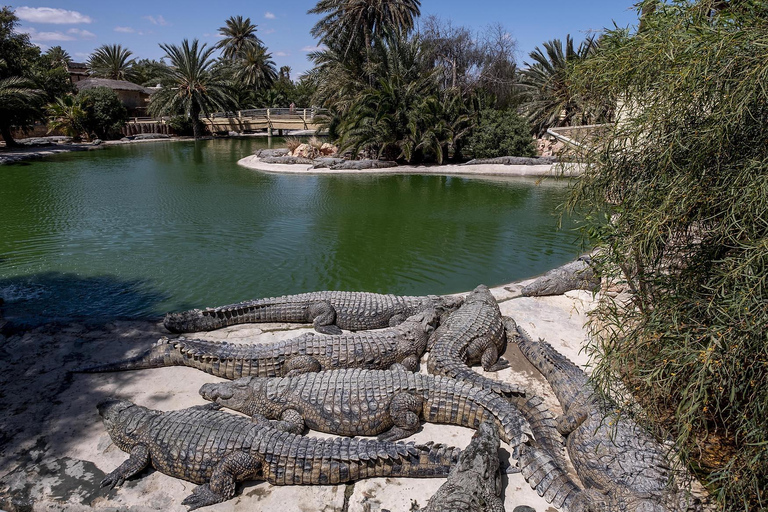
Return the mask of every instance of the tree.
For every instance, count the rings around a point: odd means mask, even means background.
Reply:
[[[98,138],[104,139],[118,135],[127,118],[127,111],[115,92],[111,89],[106,87],[97,87],[92,89],[81,90],[76,96],[76,100],[80,105],[86,116],[83,125],[89,134],[95,133]]]
[[[707,0],[649,1],[638,5],[643,15],[643,29],[634,34],[620,28],[606,33],[596,54],[575,67],[570,77],[579,92],[621,98],[620,121],[584,152],[585,172],[576,183],[571,205],[590,220],[587,230],[602,250],[594,260],[605,277],[627,283],[629,299],[620,305],[603,295],[593,317],[593,380],[602,391],[622,401],[622,382],[639,399],[653,428],[672,434],[683,461],[694,467],[718,500],[720,510],[762,510],[768,497],[768,356],[766,343],[768,272],[768,204],[768,91],[765,86],[768,69],[768,7],[765,2],[737,1],[713,3]]]
[[[251,48],[260,47],[264,46],[262,42],[256,35],[257,26],[251,23],[250,18],[245,18],[239,16],[233,16],[226,20],[225,26],[219,28],[219,34],[224,37],[216,44],[215,48],[222,49],[222,56],[226,59],[235,59],[243,56],[246,51]]]
[[[502,111],[494,109],[485,109],[480,112],[479,122],[469,139],[469,146],[475,158],[491,158],[505,156],[514,156],[533,157],[536,153],[530,128],[526,120],[514,112],[510,111]]]
[[[374,42],[383,38],[385,34],[393,32],[406,34],[414,27],[414,19],[420,15],[420,0],[320,0],[314,8],[307,13],[324,15],[311,30],[312,35],[319,38],[326,44],[336,41],[346,41],[345,57],[355,47],[361,44],[365,51],[366,59],[370,64],[370,51]]]
[[[163,71],[166,66],[164,62],[151,59],[141,59],[134,62],[131,67],[130,74],[130,80],[135,83],[148,87],[156,86],[159,82],[162,76]]]
[[[525,96],[522,107],[524,112],[539,134],[543,134],[547,128],[559,126],[568,126],[585,123],[597,117],[587,110],[574,90],[568,78],[571,67],[587,58],[595,50],[596,42],[591,36],[575,49],[573,39],[568,34],[564,48],[560,39],[551,40],[543,44],[544,49],[537,47],[529,54],[534,64],[525,63],[526,68],[522,70],[519,84]]]
[[[196,39],[190,44],[185,38],[180,46],[160,44],[160,46],[165,52],[170,64],[162,73],[161,89],[151,96],[148,109],[152,115],[184,115],[191,118],[195,140],[202,135],[201,113],[207,115],[216,110],[227,110],[234,104],[225,79],[212,71],[214,60],[211,56],[215,49],[204,44],[201,47]]]
[[[112,45],[103,45],[95,50],[89,59],[87,64],[91,75],[98,78],[104,78],[116,80],[130,80],[131,70],[134,60],[130,58],[132,52],[118,44]]]
[[[70,55],[60,46],[53,46],[47,50],[43,55],[48,58],[50,63],[52,67],[60,67],[66,69],[72,60]]]
[[[81,100],[70,93],[69,95],[57,98],[47,106],[47,111],[50,117],[48,125],[49,129],[49,133],[55,130],[61,130],[67,135],[72,137],[76,141],[80,141],[84,135],[88,137],[88,131],[86,127],[86,121],[87,115]]]
[[[265,48],[261,46],[252,46],[243,50],[236,75],[239,81],[248,88],[268,88],[274,83],[277,78],[277,74],[275,70],[275,63],[271,59],[271,54],[267,52]]]
[[[38,48],[30,43],[28,35],[14,31],[19,20],[8,6],[0,8],[0,94],[2,98],[0,102],[0,133],[9,147],[17,145],[12,136],[12,127],[19,127],[23,128],[31,125],[34,121],[43,117],[42,107],[44,99],[44,92],[38,89],[32,78],[30,69],[39,57],[40,52]]]

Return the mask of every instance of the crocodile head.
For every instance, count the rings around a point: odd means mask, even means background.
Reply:
[[[154,412],[128,401],[109,397],[102,401],[97,405],[97,409],[102,419],[106,429],[113,441],[121,450],[128,451],[132,448],[136,441],[138,428]]]
[[[265,392],[263,380],[257,377],[249,376],[232,381],[219,383],[209,383],[202,386],[200,392],[203,398],[233,410],[252,416],[257,414],[268,415],[271,403]]]

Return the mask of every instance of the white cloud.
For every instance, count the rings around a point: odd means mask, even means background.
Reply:
[[[290,55],[289,53],[281,51],[279,51],[275,53],[275,56],[280,57],[286,57]]]
[[[22,6],[15,9],[15,14],[21,20],[35,23],[68,24],[91,23],[92,19],[88,16],[76,11],[72,11],[63,9],[46,7],[34,7]]]
[[[271,12],[266,12],[264,15],[265,18],[268,19],[273,20],[271,19],[276,19],[276,15]]]
[[[97,35],[87,30],[72,28],[67,31],[67,34],[78,36],[81,38],[95,38],[96,36]]]
[[[125,33],[135,33],[135,29],[131,27],[130,27],[117,26],[113,28],[114,32]]]
[[[162,15],[154,16],[148,15],[143,18],[148,20],[154,25],[165,26],[169,24],[167,22]]]
[[[29,35],[30,39],[33,43],[57,41],[73,41],[77,39],[71,35],[66,34],[62,32],[51,32],[45,31],[41,32],[33,28],[20,28],[18,32],[26,33]]]
[[[324,45],[320,45],[316,46],[306,46],[302,48],[303,53],[304,52],[309,52],[322,51],[327,49],[328,48]]]

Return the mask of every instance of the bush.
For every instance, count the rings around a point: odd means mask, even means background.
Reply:
[[[167,124],[173,131],[176,135],[183,136],[191,136],[194,134],[193,125],[191,119],[185,116],[174,116],[169,119]]]
[[[97,137],[104,139],[120,137],[120,131],[127,118],[127,111],[114,91],[106,87],[98,87],[93,89],[81,90],[75,98],[82,104],[86,114],[86,119],[84,125],[89,134],[95,133]]]
[[[531,132],[530,127],[525,119],[512,111],[503,111],[491,109],[485,109],[480,112],[479,122],[468,139],[469,150],[475,158],[492,158],[506,156],[513,156],[532,157],[536,155],[535,147]]]
[[[591,377],[607,395],[622,392],[615,384],[622,380],[645,407],[654,427],[672,433],[683,459],[704,477],[724,510],[762,510],[768,499],[768,346],[766,342],[768,273],[768,92],[765,85],[768,74],[768,10],[763,2],[714,2],[677,0],[670,2],[644,2],[643,28],[635,35],[617,29],[605,35],[600,52],[574,69],[573,80],[605,97],[623,97],[623,120],[587,154],[585,174],[578,180],[572,205],[594,214],[608,212],[609,223],[592,227],[604,249],[600,261],[605,269],[615,269],[631,290],[631,303],[620,305],[603,295],[593,318],[595,366]]]

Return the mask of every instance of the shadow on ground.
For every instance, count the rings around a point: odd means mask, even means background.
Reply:
[[[81,278],[69,274],[47,273],[29,277],[0,280],[0,297],[4,299],[0,311],[0,396],[4,411],[0,419],[0,510],[30,510],[40,492],[61,502],[89,503],[100,494],[99,483],[104,474],[87,458],[87,449],[77,447],[87,439],[94,439],[94,429],[103,430],[95,408],[98,402],[127,388],[143,377],[136,372],[110,374],[107,378],[68,373],[79,366],[125,357],[127,353],[144,349],[165,333],[159,318],[127,318],[125,313],[131,311],[152,311],[165,298],[140,282],[119,280],[111,277]],[[45,490],[35,488],[47,477],[52,477]],[[86,453],[80,458],[72,454]]]

